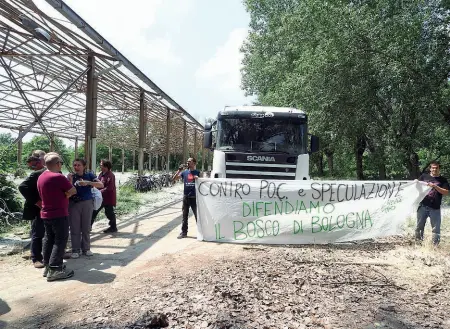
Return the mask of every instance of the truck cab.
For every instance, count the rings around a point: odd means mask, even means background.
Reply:
[[[205,125],[204,138],[204,147],[214,150],[213,165],[211,173],[212,178],[303,180],[309,180],[309,154],[318,151],[318,138],[311,134],[309,139],[307,116],[305,112],[299,109],[261,106],[241,106],[239,107],[227,107],[218,113],[217,119],[213,123]]]

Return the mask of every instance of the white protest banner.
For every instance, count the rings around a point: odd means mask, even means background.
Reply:
[[[351,241],[400,234],[407,218],[430,189],[419,182],[406,181],[289,181],[212,179],[200,179],[196,181],[197,196],[198,232],[198,240],[222,242],[274,244],[320,244]]]

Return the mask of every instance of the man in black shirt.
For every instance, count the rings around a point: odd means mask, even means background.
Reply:
[[[438,162],[434,161],[430,164],[430,174],[423,174],[419,177],[419,181],[427,182],[425,183],[432,188],[421,202],[417,211],[417,225],[415,234],[417,240],[423,240],[423,234],[427,218],[429,217],[432,228],[432,241],[435,246],[439,245],[440,237],[441,213],[440,209],[443,195],[448,195],[450,189],[449,184],[446,178],[440,175],[440,166]]]
[[[19,186],[19,190],[25,200],[23,215],[23,219],[32,221],[31,226],[31,246],[30,244],[31,257],[34,267],[39,268],[44,268],[42,250],[43,246],[42,243],[45,233],[45,227],[40,215],[41,201],[37,187],[37,181],[39,177],[46,169],[44,166],[44,160],[45,152],[36,149],[27,160],[27,164],[33,171]]]

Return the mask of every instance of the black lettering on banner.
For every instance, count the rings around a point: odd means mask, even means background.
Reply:
[[[339,184],[337,188],[337,200],[338,202],[342,202],[345,201],[345,197],[341,199],[340,198],[340,193],[339,193],[341,189],[341,186],[346,188],[347,190],[348,186],[349,185],[343,184]]]
[[[235,189],[234,198],[235,196],[235,199],[237,194],[241,200],[242,198],[242,197],[239,193],[239,189],[242,189],[242,185],[241,183],[237,183]]]
[[[374,194],[375,186],[375,184],[373,183],[366,183],[370,186],[371,185],[370,191],[367,197],[367,199],[371,199],[374,197],[369,197]]]
[[[210,194],[204,194],[202,190],[202,187],[204,183],[208,183],[205,181],[201,182],[199,185],[198,192],[203,196],[207,196]]]
[[[403,190],[402,185],[408,184],[408,182],[400,182],[400,183],[398,187],[397,192],[394,197],[397,197],[399,193]]]
[[[313,189],[312,198],[316,200],[321,198],[321,193],[320,189],[316,189],[315,185],[319,185],[320,187],[320,183],[312,183],[311,186],[312,191]],[[317,193],[317,194],[315,193],[316,191]]]
[[[322,196],[321,200],[324,201],[324,197],[325,193],[331,190],[331,185],[327,183],[323,183],[322,186],[322,193],[321,197]],[[326,185],[326,189],[325,187]]]
[[[348,195],[349,186],[347,184],[346,190],[346,194],[345,192],[346,198],[346,200],[349,201],[353,199],[356,195],[355,196],[356,185],[351,185],[351,188],[352,192],[350,198]]]
[[[249,195],[251,191],[251,188],[249,184],[245,183],[244,183],[242,187],[242,191],[244,195]]]
[[[278,199],[281,201],[286,198],[288,197],[285,196],[280,196],[280,188],[287,183],[281,183],[277,186],[276,190],[276,194]]]
[[[329,185],[331,186],[330,190],[330,196],[329,200],[330,202],[334,202],[335,201],[334,196],[336,193],[336,191],[334,191],[334,186],[337,184],[333,183]]]
[[[298,194],[300,197],[304,197],[306,194],[304,191],[304,189],[300,189],[298,190]]]
[[[389,184],[387,187],[385,184],[379,184],[377,194],[378,197],[382,198],[386,196],[388,189]]]
[[[210,184],[210,190],[209,188],[210,192],[209,190],[210,195],[215,197],[216,196],[220,193],[220,190],[217,183],[214,182]],[[217,187],[216,188],[216,191],[214,195],[213,190],[213,186]]]
[[[267,180],[261,180],[260,185],[260,198],[262,198],[263,190],[264,190],[268,187],[269,183]]]

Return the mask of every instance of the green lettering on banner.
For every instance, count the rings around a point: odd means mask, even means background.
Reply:
[[[358,227],[364,228],[364,220],[362,215],[365,213],[363,212],[363,213],[359,214],[361,213],[356,213],[356,228],[360,228]],[[360,225],[362,226],[359,226]]]
[[[242,214],[242,218],[243,216],[244,218],[250,216],[252,212],[252,208],[250,206],[247,202],[243,202]],[[247,207],[248,212],[247,214],[245,213],[246,209]]]
[[[338,219],[336,220],[338,228],[342,229],[346,224],[346,219],[345,215],[340,215],[336,218]],[[339,224],[339,218],[342,218],[342,226],[340,225]]]
[[[311,221],[311,229],[312,233],[318,233],[322,231],[322,227],[319,222],[320,222],[320,217],[316,216],[312,216]],[[318,230],[314,231],[316,230],[314,228],[315,224],[319,226]]]
[[[280,226],[279,222],[276,220],[275,220],[272,225],[272,230],[273,236],[277,236],[279,234]],[[276,233],[275,231],[276,229]]]
[[[323,230],[326,231],[327,231],[329,226],[328,217],[322,217],[322,225],[321,225]],[[324,222],[325,219],[325,224]]]
[[[260,223],[264,223],[263,222],[261,219],[257,219],[255,223],[256,223],[257,229],[257,234],[258,238],[260,238],[264,237],[264,229],[261,225],[260,227]],[[262,235],[259,234],[262,233]]]
[[[256,204],[256,217],[260,217],[260,215],[259,211],[263,209],[262,208],[260,209],[259,205],[261,205],[265,203],[261,201],[257,201]]]
[[[216,238],[216,240],[220,240],[226,238],[223,236],[221,236],[220,229],[220,224],[215,224]]]
[[[295,235],[299,233],[303,233],[302,222],[303,221],[298,222],[297,220],[294,220],[294,230],[293,234]]]
[[[267,209],[267,205],[271,205],[273,203],[271,202],[265,202],[264,205],[264,216],[272,215],[271,214],[271,210],[269,209]]]
[[[283,212],[283,204],[281,201],[281,210],[278,203],[279,202],[275,202],[275,215],[280,214],[284,213]]]
[[[351,215],[355,215],[353,214],[355,213],[351,212],[347,214],[345,219],[346,221],[347,227],[350,228],[354,228],[355,226],[355,221],[353,218],[353,224],[351,227],[349,224],[349,216]]]
[[[320,203],[321,202],[317,201],[315,206],[314,204],[311,200],[310,203],[310,212],[312,212],[312,208],[317,209],[318,211],[319,214],[320,212]]]
[[[288,201],[285,201],[285,214],[289,214],[293,213],[295,209],[294,208],[292,204]],[[288,211],[288,205],[289,205],[291,209],[289,213]]]
[[[237,240],[245,240],[247,238],[247,234],[241,230],[244,228],[245,224],[239,221],[233,221],[234,231],[234,239]],[[239,239],[237,234],[240,234],[246,236]],[[236,227],[236,224],[240,224],[241,226],[237,231]]]
[[[366,225],[368,220],[370,223],[370,227],[374,226],[373,225],[373,224],[370,214],[368,210],[366,210],[365,217],[365,221]]]

